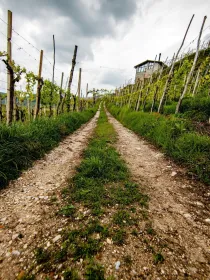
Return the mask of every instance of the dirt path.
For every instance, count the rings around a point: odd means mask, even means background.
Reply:
[[[163,266],[162,279],[210,279],[210,206],[209,202],[210,196],[210,189],[195,181],[191,181],[184,174],[184,169],[180,168],[171,161],[165,158],[163,154],[155,148],[123,126],[109,114],[109,120],[113,125],[118,134],[117,149],[125,160],[132,174],[137,182],[145,187],[145,191],[150,197],[149,209],[150,217],[153,222],[153,226],[160,236],[166,240],[168,245],[172,251],[165,259],[169,258],[171,267]],[[164,277],[165,269],[168,275],[172,278]]]
[[[36,162],[32,168],[22,174],[20,178],[10,183],[8,187],[0,193],[0,280],[9,280],[16,279],[17,274],[27,269],[26,262],[30,267],[33,254],[33,249],[39,241],[40,236],[44,233],[48,235],[47,246],[52,242],[56,242],[59,237],[59,233],[66,222],[65,218],[56,218],[55,214],[61,200],[60,198],[61,194],[60,192],[66,184],[66,180],[73,175],[76,166],[79,164],[83,150],[84,150],[96,124],[99,113],[97,113],[95,117],[88,123],[84,125],[74,133],[66,138],[59,146],[52,151],[43,159]]]

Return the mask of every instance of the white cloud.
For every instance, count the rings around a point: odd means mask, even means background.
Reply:
[[[52,35],[55,34],[56,44],[56,70],[56,82],[60,84],[61,71],[65,72],[65,79],[69,74],[74,45],[78,43],[78,62],[75,72],[72,90],[76,91],[79,67],[82,67],[82,88],[84,93],[87,81],[90,88],[114,88],[121,85],[135,76],[135,72],[133,66],[147,59],[154,59],[161,51],[163,60],[168,56],[172,56],[179,46],[191,16],[195,12],[195,17],[184,48],[188,45],[192,48],[196,42],[189,44],[198,34],[204,15],[210,14],[210,4],[205,0],[179,0],[175,1],[165,0],[122,0],[117,0],[65,1],[53,1],[9,0],[0,0],[0,15],[5,21],[8,8],[12,9],[15,29],[37,47],[44,50],[47,58],[52,62]],[[13,44],[13,58],[20,64],[37,73],[38,67],[39,53],[17,35],[14,33],[14,41],[25,49],[19,50],[17,46]],[[45,78],[51,78],[52,66],[45,58],[43,74]],[[0,32],[0,49],[4,50],[6,46],[6,39]],[[210,33],[210,21],[207,19],[203,38]],[[1,24],[0,31],[6,34],[6,25]],[[6,74],[1,73],[1,79],[6,79]],[[0,70],[5,67],[1,65]],[[26,54],[24,50],[32,56]]]

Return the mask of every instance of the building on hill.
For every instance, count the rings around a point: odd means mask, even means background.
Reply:
[[[152,71],[158,71],[163,65],[164,67],[164,63],[160,61],[148,60],[145,61],[133,67],[137,70],[136,71],[135,81],[136,83],[139,79],[140,81],[146,78],[147,79],[151,77]],[[153,68],[154,66],[154,70]]]

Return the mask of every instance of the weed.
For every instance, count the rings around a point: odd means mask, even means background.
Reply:
[[[117,230],[113,233],[112,239],[114,244],[119,245],[123,245],[125,242],[126,238],[126,234],[125,230],[121,229]]]
[[[75,259],[73,260],[77,260],[80,258],[90,258],[92,257],[100,251],[102,247],[102,240],[109,235],[108,228],[103,226],[101,226],[99,222],[95,220],[92,220],[86,225],[82,227],[77,230],[73,230],[65,233],[63,247],[65,248],[69,248],[69,254]],[[95,237],[94,239],[94,233],[99,233],[100,237],[96,239]]]
[[[132,213],[136,213],[136,208],[135,207],[131,207],[130,210]]]
[[[155,234],[155,232],[153,228],[149,227],[146,229],[146,230],[148,234],[153,235]]]
[[[145,226],[146,232],[150,235],[155,235],[155,231],[152,227],[152,224],[150,220],[149,222],[147,222]]]
[[[62,209],[60,209],[58,213],[65,216],[69,217],[73,216],[76,211],[76,208],[71,204],[69,205],[64,206]]]
[[[157,253],[153,254],[154,263],[156,264],[161,263],[165,262],[164,261],[164,258],[162,254],[160,253]]]
[[[138,235],[138,231],[135,229],[133,229],[131,233],[132,235],[137,237]]]
[[[58,200],[56,196],[54,194],[50,199],[50,200],[52,203],[57,201]]]
[[[63,188],[61,191],[61,193],[64,199],[67,195],[68,195],[70,191],[69,188]]]
[[[58,263],[60,262],[64,262],[66,260],[67,256],[67,247],[63,246],[65,247],[63,248],[58,251],[54,253],[54,261]]]
[[[68,270],[66,270],[63,274],[63,279],[66,280],[79,280],[80,278],[76,270],[72,268]]]
[[[148,212],[144,210],[141,210],[140,212],[142,216],[143,219],[146,220],[150,217],[148,217]]]
[[[24,236],[22,233],[19,233],[18,238],[22,239]]]
[[[110,195],[115,203],[121,204],[124,205],[129,205],[133,203],[138,202],[143,206],[147,206],[148,197],[145,195],[141,194],[137,185],[132,183],[133,182],[126,182],[124,185],[119,183],[115,185],[113,185],[110,189]],[[135,212],[135,210],[133,207],[133,211]]]
[[[112,275],[110,276],[109,276],[105,279],[108,280],[115,280],[116,278]]]
[[[99,264],[95,263],[96,262],[91,262],[87,267],[85,273],[85,279],[90,280],[105,280],[104,271],[105,273],[104,267]]]
[[[22,275],[22,272],[17,278],[17,280],[35,280],[35,275]]]
[[[125,255],[127,256],[123,256],[123,260],[125,264],[126,265],[130,267],[132,264],[132,259],[130,255]]]
[[[125,210],[120,210],[118,211],[114,214],[113,219],[114,224],[116,224],[122,226],[128,225],[131,224],[131,218],[129,212]]]
[[[41,247],[40,247],[36,249],[35,252],[35,256],[37,264],[42,264],[48,262],[48,261],[50,257],[50,253],[46,250]]]

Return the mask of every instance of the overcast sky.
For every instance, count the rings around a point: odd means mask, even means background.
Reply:
[[[0,0],[0,18],[7,22],[7,10],[10,9],[13,13],[13,28],[20,36],[13,32],[13,59],[19,64],[36,73],[38,72],[39,54],[38,50],[44,49],[43,77],[51,79],[52,67],[52,36],[55,35],[56,47],[56,82],[60,84],[61,71],[65,72],[64,81],[66,81],[70,71],[74,45],[78,45],[78,52],[77,63],[74,75],[72,91],[76,93],[79,68],[82,67],[82,89],[84,95],[87,82],[90,88],[102,88],[113,89],[122,85],[135,77],[134,65],[148,59],[154,59],[156,54],[162,53],[163,60],[168,56],[172,56],[177,49],[181,41],[192,14],[195,15],[184,49],[195,46],[196,41],[191,43],[197,36],[204,16],[210,14],[210,0],[178,0],[174,1],[168,0],[35,0]],[[0,21],[0,51],[6,51],[6,38],[7,28],[6,24]],[[6,85],[6,72],[4,64],[0,60],[0,91],[5,91]],[[210,38],[210,18],[207,18],[203,38]],[[22,36],[33,45],[28,44],[21,36]],[[24,90],[24,80],[20,84]]]

